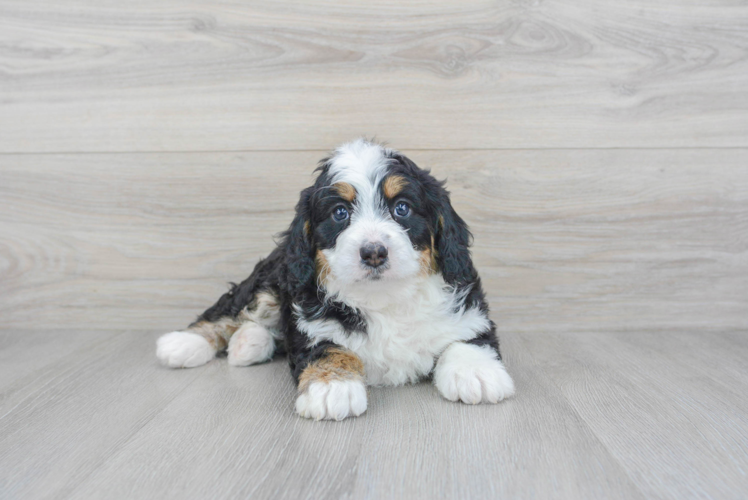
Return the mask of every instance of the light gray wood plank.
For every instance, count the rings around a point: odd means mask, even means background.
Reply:
[[[545,377],[512,336],[507,337],[504,348],[518,386],[518,397],[495,406],[469,406],[444,401],[429,383],[405,387],[370,390],[370,407],[362,417],[341,422],[311,422],[292,414],[294,391],[285,361],[247,368],[230,368],[224,360],[213,361],[199,378],[73,492],[72,498],[525,498],[640,498],[638,491],[582,420],[572,411],[551,380]]]
[[[67,2],[4,0],[0,4],[0,152],[152,151],[326,149],[358,133],[396,139],[402,148],[641,147],[748,146],[748,29],[748,11],[742,1],[730,0],[697,4],[689,0],[649,1],[584,0],[573,4],[559,0],[510,2],[464,1],[293,2],[165,0],[157,4],[141,0],[123,4],[73,0]]]
[[[745,166],[747,150],[710,150],[431,151],[409,152],[414,160],[441,178],[448,176],[455,206],[475,233],[474,256],[502,331],[544,331],[688,329],[719,331],[748,328],[748,172]],[[0,324],[12,328],[72,327],[173,329],[190,322],[226,289],[226,282],[242,280],[273,247],[272,235],[288,227],[299,191],[310,183],[319,152],[256,153],[28,155],[0,155]]]
[[[748,358],[748,335],[747,331],[724,332],[706,332],[694,330],[692,331],[661,331],[654,335],[649,332],[639,332],[627,338],[629,342],[656,355],[675,360],[682,364],[698,367],[699,372],[711,378],[712,382],[721,386],[721,391],[730,393],[740,402],[748,391],[748,368],[745,363]]]
[[[370,408],[362,417],[341,422],[309,422],[293,415],[294,390],[285,360],[248,368],[231,368],[222,358],[195,370],[167,370],[154,365],[152,333],[125,332],[95,345],[83,336],[69,338],[76,351],[50,363],[10,408],[4,404],[0,424],[0,493],[3,498],[470,498],[742,498],[748,489],[745,473],[748,463],[744,437],[748,431],[748,404],[743,397],[748,378],[744,360],[748,339],[746,333],[660,332],[619,333],[505,334],[502,339],[506,361],[519,389],[516,397],[496,406],[469,406],[443,401],[428,382],[413,386],[370,390]],[[54,356],[49,349],[19,353],[20,360]],[[7,342],[0,346],[0,356],[15,346]]]
[[[293,412],[295,389],[286,361],[279,359],[269,364],[245,368],[230,367],[223,358],[197,370],[205,373],[175,400],[157,421],[146,427],[95,473],[74,493],[73,498],[96,498],[101,496],[123,498],[335,498],[351,486],[351,471],[361,444],[360,419],[337,422],[312,422],[297,417]]]
[[[106,342],[79,345],[79,349],[47,366],[32,382],[2,401],[0,415],[0,498],[67,498],[70,492],[144,426],[186,387],[202,374],[197,371],[180,372],[166,370],[158,366],[154,358],[155,338],[152,333],[123,332]],[[21,354],[22,359],[34,358],[34,350]],[[69,341],[79,343],[82,339],[70,336]]]
[[[122,333],[115,331],[72,330],[53,331],[43,330],[17,330],[0,330],[0,413],[3,406],[3,401],[7,400],[12,393],[25,390],[37,377],[43,377],[42,372],[50,365],[70,355],[75,351],[85,347],[111,341],[112,337]],[[56,365],[50,369],[55,370],[60,368]]]
[[[744,397],[748,375],[744,354],[748,345],[748,336],[745,332],[729,336],[700,332],[685,335],[686,345],[679,345],[681,338],[679,334],[623,333],[602,332],[573,334],[521,334],[522,343],[538,361],[560,390],[648,498],[705,498],[742,499],[748,494],[748,449],[745,444],[748,433],[748,403]],[[723,359],[729,368],[725,371],[712,364]]]

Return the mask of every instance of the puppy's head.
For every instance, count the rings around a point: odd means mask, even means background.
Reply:
[[[322,161],[315,185],[303,191],[287,242],[288,257],[297,262],[299,284],[316,277],[316,284],[325,286],[331,283],[344,287],[402,280],[441,272],[446,282],[456,285],[471,283],[476,278],[468,250],[470,234],[465,224],[452,208],[448,193],[440,182],[400,153],[363,139],[339,147],[332,156]]]

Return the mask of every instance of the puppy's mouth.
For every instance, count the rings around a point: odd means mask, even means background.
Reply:
[[[382,279],[384,274],[390,267],[389,262],[384,264],[376,267],[372,267],[367,265],[362,265],[365,272],[364,279],[361,281],[378,281]]]

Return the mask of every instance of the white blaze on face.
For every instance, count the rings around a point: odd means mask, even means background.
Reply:
[[[379,186],[387,174],[389,161],[386,148],[360,140],[339,147],[331,160],[329,172],[333,183],[344,182],[354,186],[356,193],[349,226],[338,236],[334,247],[323,251],[328,262],[333,278],[339,285],[344,286],[379,278],[386,280],[402,279],[416,275],[420,269],[419,253],[413,246],[404,228],[394,221],[382,197]],[[359,250],[368,243],[381,243],[387,250],[387,263],[374,272],[363,264]]]

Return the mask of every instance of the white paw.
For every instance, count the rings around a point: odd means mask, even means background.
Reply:
[[[514,394],[515,390],[514,384],[502,362],[498,360],[495,352],[488,346],[481,347],[469,344],[455,343],[448,347],[441,356],[437,365],[434,376],[434,382],[441,395],[451,401],[462,401],[469,404],[488,403],[496,403]]]
[[[215,356],[216,351],[205,338],[198,334],[190,332],[176,331],[161,336],[157,341],[157,356],[160,362],[165,366],[175,368],[188,368],[202,365],[210,361]]]
[[[299,395],[296,401],[296,411],[300,416],[317,420],[327,419],[332,420],[341,420],[350,416],[360,416],[367,408],[367,400],[366,389],[362,381],[356,380],[336,380],[329,382],[312,382],[303,393]]]
[[[273,338],[266,328],[253,322],[247,322],[240,327],[232,336],[229,341],[228,350],[228,363],[235,366],[245,366],[266,361],[272,358],[275,350],[275,343]]]

